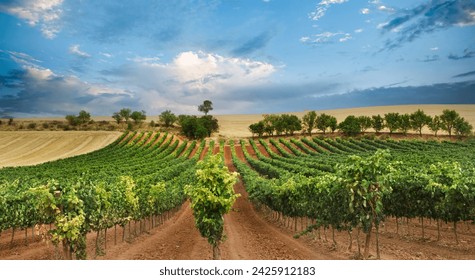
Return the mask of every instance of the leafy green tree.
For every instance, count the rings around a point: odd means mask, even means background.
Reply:
[[[253,135],[253,137],[255,133],[256,135],[257,133],[258,137],[262,137],[265,131],[265,125],[263,121],[259,121],[259,122],[252,124],[249,127],[249,129]]]
[[[166,127],[171,127],[177,120],[177,119],[176,115],[171,112],[170,110],[166,110],[161,113],[159,117],[160,122]]]
[[[195,185],[187,185],[184,192],[190,197],[191,205],[195,219],[195,224],[203,237],[207,238],[213,249],[213,260],[221,259],[219,247],[224,238],[224,220],[223,215],[229,212],[232,206],[239,195],[235,194],[233,187],[237,180],[237,172],[231,173],[225,165],[224,167],[222,156],[218,154],[207,158],[197,164],[197,169],[196,174],[197,180]]]
[[[408,131],[411,127],[410,115],[408,114],[402,114],[404,115],[400,115],[400,118],[399,127],[404,134],[405,135],[406,135]]]
[[[418,110],[410,115],[410,118],[411,126],[414,130],[418,131],[420,136],[422,136],[422,130],[424,126],[429,125],[430,121],[431,123],[432,118],[424,113],[425,112],[419,109]]]
[[[211,137],[211,135],[213,132],[217,132],[219,130],[219,126],[218,121],[217,119],[210,115],[204,115],[206,116],[202,116],[199,120],[200,124],[206,129],[207,135],[209,137]]]
[[[338,127],[339,127],[340,131],[349,136],[354,136],[360,133],[361,133],[361,128],[359,120],[360,119],[354,116],[355,115],[351,115],[346,117],[344,121],[340,123]]]
[[[121,120],[122,122],[123,116],[119,113],[121,112],[114,112],[112,116],[112,118],[118,123],[116,124],[120,124]]]
[[[284,131],[286,135],[293,135],[295,131],[300,131],[302,128],[301,122],[297,116],[296,115],[282,114],[280,117],[280,121],[282,125],[283,131]]]
[[[91,121],[91,117],[90,113],[86,112],[85,110],[81,110],[78,115],[77,117],[79,124],[85,124]]]
[[[454,110],[451,110],[445,109],[440,117],[442,129],[448,132],[450,137],[452,135],[452,131],[455,123],[458,117],[459,118],[460,117],[458,113]]]
[[[399,129],[400,129],[401,117],[399,113],[386,113],[384,119],[385,119],[386,127],[389,129],[390,133],[391,134]]]
[[[429,129],[436,134],[434,135],[437,136],[437,133],[442,127],[441,121],[439,116],[434,116],[428,124]]]
[[[302,121],[303,126],[306,132],[311,136],[312,132],[312,131],[316,126],[317,113],[314,111],[309,111],[303,116]]]
[[[332,133],[334,133],[338,127],[338,125],[336,117],[332,116],[330,116],[330,118],[329,122],[330,126],[329,126]]]
[[[377,133],[384,129],[384,118],[382,117],[378,114],[379,115],[373,115],[372,118],[372,127],[375,131]]]
[[[127,108],[122,108],[119,112],[120,116],[122,116],[122,118],[126,121],[124,122],[128,122],[128,120],[129,120],[131,116],[131,111],[132,113],[131,109]]]
[[[332,121],[331,120],[331,116],[324,113],[323,113],[318,116],[317,115],[316,123],[316,127],[320,130],[322,130],[325,135],[326,131],[330,126]]]
[[[459,136],[466,136],[470,134],[473,128],[471,124],[462,117],[460,117],[456,119],[456,120],[453,127],[456,135]]]
[[[77,116],[73,115],[66,115],[66,117],[65,117],[69,125],[75,126],[79,124],[79,122]]]
[[[140,111],[135,111],[131,113],[130,118],[134,120],[135,124],[138,124],[142,122],[146,119],[146,114],[144,110]]]
[[[360,124],[361,130],[363,133],[368,129],[372,127],[372,121],[371,117],[367,116],[359,116],[358,119]]]
[[[205,113],[205,115],[207,115],[209,111],[213,110],[212,104],[213,105],[211,101],[207,100],[206,100],[202,103],[204,104],[199,105],[198,108],[199,111]]]

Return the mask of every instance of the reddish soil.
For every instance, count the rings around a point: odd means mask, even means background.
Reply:
[[[335,232],[336,245],[332,244],[332,229],[315,231],[298,239],[293,238],[295,225],[299,230],[305,227],[309,221],[305,219],[298,219],[296,224],[291,220],[278,219],[267,209],[256,209],[251,203],[241,181],[235,185],[236,192],[241,194],[230,213],[225,216],[225,233],[227,238],[221,247],[222,259],[321,259],[325,260],[344,259],[353,259],[357,253],[356,232],[353,233],[353,245],[351,250],[347,250],[349,237],[347,232]],[[146,224],[147,231],[137,236],[133,234],[139,228],[139,224],[131,223],[132,236],[126,226],[126,239],[122,242],[122,228],[117,229],[117,244],[114,245],[114,228],[107,231],[107,249],[104,255],[96,256],[95,251],[96,233],[88,234],[88,259],[138,259],[179,260],[183,259],[206,260],[212,257],[211,248],[195,227],[193,215],[188,202],[187,202],[162,224],[152,229]],[[409,223],[400,221],[398,235],[395,220],[389,218],[380,229],[381,259],[475,259],[475,224],[458,223],[459,244],[456,244],[451,224],[441,224],[441,238],[437,242],[437,226],[435,222],[425,221],[424,238],[422,238],[422,229],[420,221],[413,219]],[[10,243],[11,231],[2,232],[0,239],[0,259],[57,259],[59,255],[53,245],[45,243],[38,236],[31,242],[31,228],[28,232],[29,245],[25,245],[24,231],[17,231],[12,247]],[[231,151],[229,146],[224,146],[225,162],[231,172],[236,170],[231,160]],[[370,249],[372,259],[376,255],[374,235]],[[237,145],[236,150],[239,158],[244,161],[241,147]],[[364,244],[364,235],[360,234],[360,243]]]

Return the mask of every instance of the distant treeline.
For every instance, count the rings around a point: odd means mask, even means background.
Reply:
[[[427,126],[436,136],[439,131],[446,131],[449,135],[466,136],[471,134],[473,128],[471,124],[462,117],[454,110],[445,109],[441,115],[431,116],[424,113],[424,111],[420,109],[411,114],[388,113],[383,116],[379,115],[365,116],[357,116],[351,115],[346,117],[344,121],[338,123],[335,117],[324,113],[318,114],[314,111],[307,112],[300,120],[296,115],[288,114],[275,115],[277,114],[264,115],[264,119],[249,126],[251,133],[260,137],[265,135],[269,136],[276,135],[292,135],[296,132],[306,133],[310,135],[316,130],[324,133],[329,132],[333,133],[337,130],[348,136],[355,136],[365,132],[369,129],[373,129],[378,134],[387,127],[390,134],[398,132],[405,134],[412,130],[422,135],[423,128]]]

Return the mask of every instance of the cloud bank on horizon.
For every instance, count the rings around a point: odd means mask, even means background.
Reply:
[[[123,107],[146,111],[151,116],[168,109],[177,113],[198,114],[197,105],[206,99],[214,101],[214,114],[235,113],[264,113],[341,108],[361,106],[409,104],[475,103],[475,0],[375,0],[367,1],[345,0],[296,1],[222,1],[218,0],[132,1],[5,0],[0,3],[0,116],[50,116],[70,114],[85,109],[96,115],[109,115]]]

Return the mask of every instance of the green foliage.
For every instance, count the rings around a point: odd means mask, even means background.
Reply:
[[[386,127],[389,129],[390,133],[391,134],[401,128],[401,117],[399,113],[386,113],[384,119],[385,119]]]
[[[112,116],[112,118],[118,123],[116,124],[120,124],[121,120],[122,122],[123,116],[119,113],[121,112],[114,112]]]
[[[171,127],[177,120],[177,119],[176,115],[171,112],[170,110],[165,110],[167,111],[162,112],[159,117],[160,122],[166,127]]]
[[[320,130],[325,134],[327,129],[331,127],[329,126],[332,126],[332,116],[328,115],[323,113],[318,116],[317,115],[316,123],[316,127]]]
[[[181,132],[187,137],[191,139],[202,139],[206,137],[210,137],[212,133],[218,131],[219,127],[217,119],[210,115],[206,115],[199,118],[195,116],[180,115],[178,118],[179,123],[181,128]]]
[[[237,179],[237,173],[229,173],[227,167],[223,165],[222,155],[218,155],[210,156],[197,164],[196,176],[197,178],[196,184],[185,186],[185,193],[190,197],[191,205],[195,219],[195,224],[203,237],[207,238],[209,243],[216,249],[219,245],[223,240],[224,220],[223,215],[229,212],[234,202],[239,195],[235,194],[233,187]]]
[[[66,119],[69,124],[70,125],[74,126],[86,124],[90,122],[91,120],[91,118],[90,113],[86,112],[85,110],[81,110],[77,116],[73,115],[66,115]]]
[[[456,135],[461,137],[462,136],[466,136],[470,134],[473,128],[473,126],[467,121],[462,117],[460,117],[455,120],[454,125],[453,127]]]
[[[434,116],[428,124],[429,129],[433,132],[434,132],[435,136],[437,136],[437,133],[442,127],[441,121],[439,116]]]
[[[372,127],[375,131],[377,133],[384,129],[384,118],[382,117],[378,114],[379,115],[373,115],[372,118]]]
[[[409,114],[402,114],[404,115],[400,115],[399,120],[399,129],[406,135],[408,131],[411,127],[411,123],[410,116]]]
[[[119,111],[119,115],[124,119],[127,123],[128,121],[129,120],[131,116],[131,111],[132,113],[131,109],[127,108],[123,108]]]
[[[143,109],[142,111],[135,111],[130,114],[130,118],[133,119],[135,124],[139,124],[145,120],[146,118],[146,113]]]
[[[253,135],[253,137],[255,133],[256,134],[260,137],[262,137],[265,131],[265,126],[264,121],[259,121],[259,122],[249,125],[249,129]]]
[[[422,136],[422,131],[423,127],[430,124],[432,120],[433,119],[429,116],[425,114],[423,110],[418,109],[418,110],[410,115],[410,120],[411,126],[414,130],[418,131],[421,136]]]
[[[311,136],[312,131],[316,126],[317,113],[314,111],[310,111],[304,115],[302,119],[303,127],[307,133]]]
[[[358,119],[360,124],[361,130],[363,133],[367,131],[366,130],[372,127],[372,121],[371,117],[367,116],[359,116]]]
[[[207,115],[209,111],[213,110],[212,103],[210,100],[205,100],[202,104],[198,106],[198,111],[205,113],[205,115]]]
[[[344,121],[339,124],[339,129],[345,134],[349,136],[353,136],[357,135],[362,132],[361,131],[361,126],[358,118],[353,115],[349,115],[351,116],[346,117]]]
[[[452,135],[452,131],[457,119],[461,116],[454,110],[445,109],[440,117],[441,124],[441,128],[449,133],[449,137],[450,136]]]

